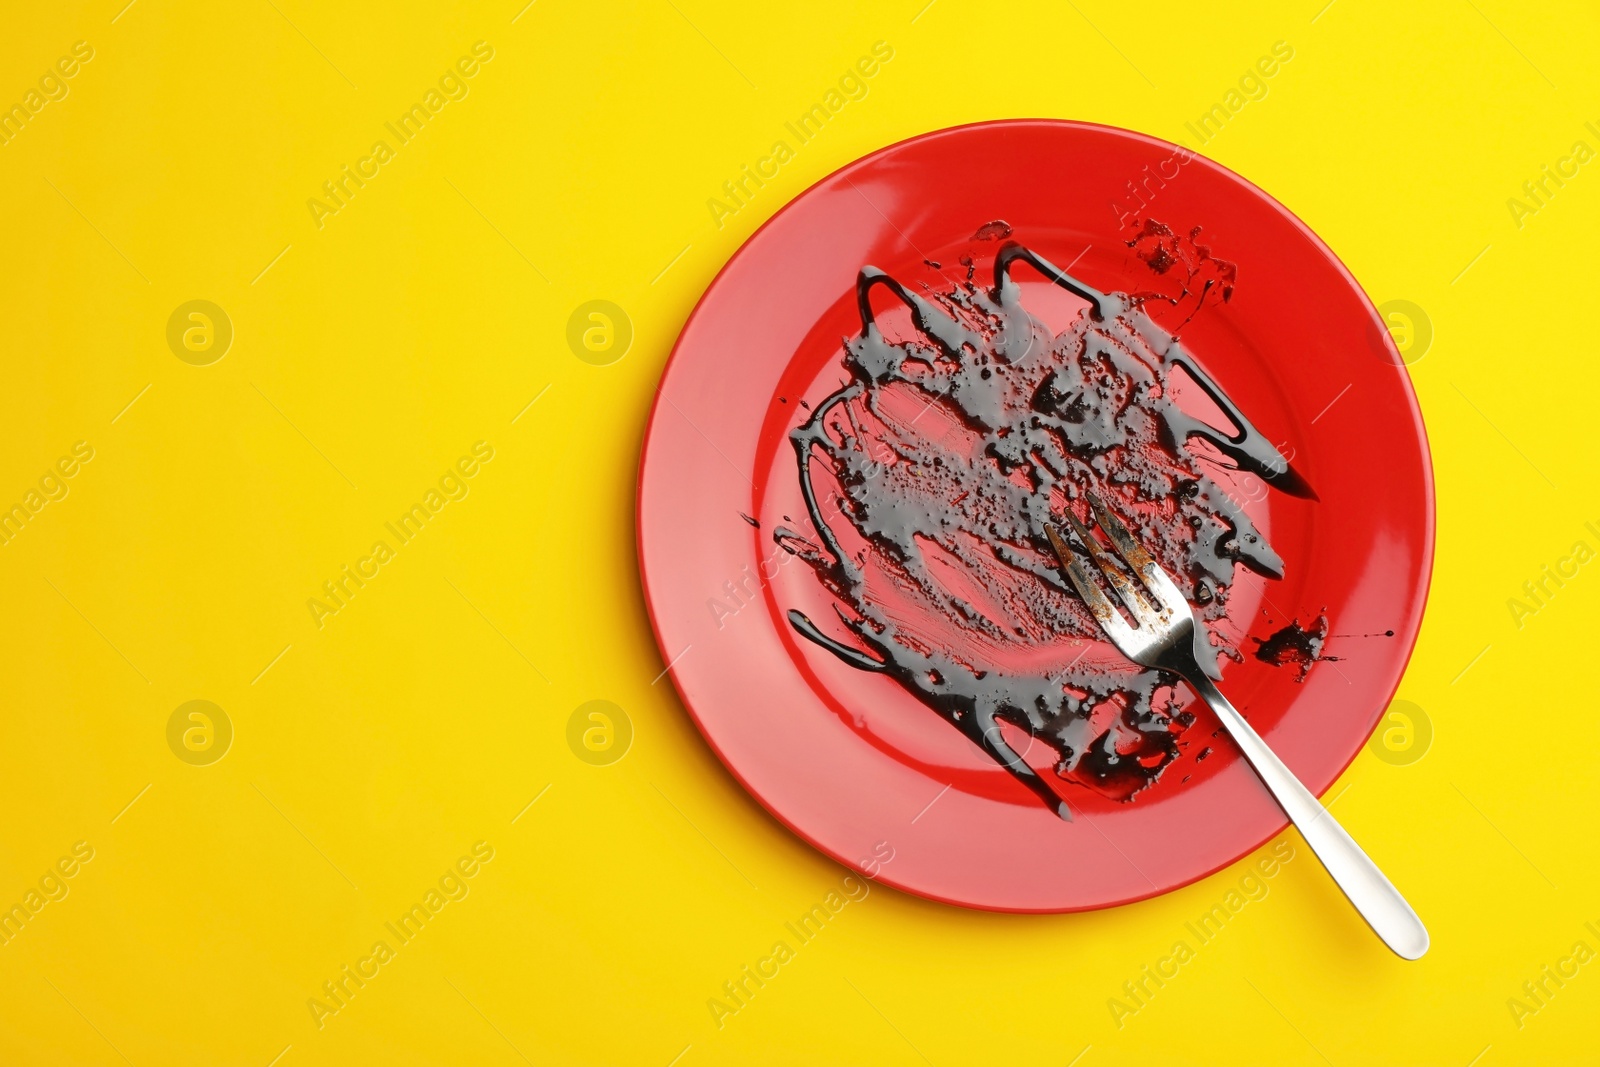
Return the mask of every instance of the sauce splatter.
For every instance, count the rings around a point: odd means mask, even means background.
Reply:
[[[1322,655],[1322,650],[1328,635],[1328,618],[1320,614],[1308,628],[1302,627],[1297,618],[1264,639],[1252,638],[1257,644],[1255,655],[1257,659],[1275,666],[1296,665],[1298,669],[1297,682],[1303,682],[1313,664],[1320,660],[1334,660],[1338,657]]]
[[[1007,740],[1003,724],[1051,747],[1056,776],[1114,799],[1127,800],[1154,782],[1178,755],[1178,736],[1195,719],[1174,705],[1175,679],[1096,652],[1100,627],[1059,573],[1042,525],[1065,508],[1086,516],[1086,494],[1097,494],[1127,522],[1209,621],[1224,616],[1237,565],[1279,579],[1284,564],[1242,508],[1208,476],[1188,443],[1199,436],[1233,463],[1290,494],[1313,496],[1309,487],[1145,307],[1162,299],[1190,317],[1205,303],[1230,295],[1235,269],[1187,236],[1149,222],[1128,243],[1161,280],[1180,282],[1177,295],[1099,293],[1012,240],[995,252],[993,287],[972,284],[973,260],[963,255],[969,280],[922,297],[872,266],[859,272],[856,295],[863,330],[844,344],[848,382],[823,400],[790,435],[814,537],[782,525],[771,533],[776,543],[806,563],[835,600],[835,635],[798,611],[788,612],[795,630],[857,668],[886,673],[967,736],[1065,819],[1069,808]],[[1022,261],[1086,302],[1072,325],[1055,335],[1024,308],[1010,269]],[[1171,392],[1177,372],[1195,382],[1234,425],[1221,431],[1181,410]],[[911,323],[892,340],[874,316],[870,296],[882,286],[909,309]],[[1005,223],[989,223],[973,239],[990,241],[1011,233]]]

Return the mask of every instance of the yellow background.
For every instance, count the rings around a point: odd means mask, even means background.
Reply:
[[[6,253],[0,265],[0,505],[18,502],[77,440],[96,454],[0,553],[4,763],[0,783],[0,905],[10,906],[80,840],[95,854],[0,952],[0,1061],[9,1064],[710,1064],[1594,1064],[1600,963],[1590,962],[1519,1026],[1506,1002],[1600,924],[1590,651],[1600,569],[1585,567],[1519,627],[1506,602],[1600,525],[1592,449],[1600,164],[1590,163],[1519,227],[1505,203],[1600,121],[1594,13],[1577,4],[1107,4],[760,5],[690,1],[323,5],[300,0],[9,5],[0,37],[0,104],[19,100],[80,39],[95,55],[0,153]],[[1402,766],[1364,751],[1335,790],[1337,814],[1411,898],[1435,939],[1423,962],[1396,960],[1355,919],[1302,844],[1271,886],[1119,1029],[1106,1004],[1240,880],[1242,866],[1156,900],[1095,914],[1025,918],[948,909],[882,889],[846,910],[719,1030],[706,1005],[844,874],[777,825],[719,768],[664,679],[638,590],[632,527],[637,448],[662,363],[694,299],[758,223],[818,178],[877,147],[944,125],[1020,115],[1094,119],[1178,140],[1279,39],[1296,55],[1203,151],[1275,195],[1326,238],[1377,302],[1408,299],[1426,311],[1435,339],[1411,371],[1431,435],[1438,491],[1438,558],[1425,627],[1399,693],[1433,723],[1431,750]],[[750,204],[717,228],[705,203],[881,39],[895,58]],[[319,630],[305,604],[480,439],[496,454],[421,534]],[[496,849],[469,887],[319,1030],[306,1005],[479,840]],[[322,229],[305,205],[481,39],[495,58]],[[590,298],[622,305],[636,330],[626,357],[603,367],[578,360],[565,342],[567,316]],[[568,716],[594,698],[617,703],[635,730],[631,751],[609,767],[582,763],[566,743]],[[220,362],[192,367],[168,350],[167,317],[191,298],[223,307],[236,336]],[[236,735],[219,763],[192,767],[167,747],[168,717],[192,698],[224,708]]]

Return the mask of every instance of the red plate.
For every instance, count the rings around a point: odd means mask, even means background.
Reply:
[[[1238,270],[1231,301],[1208,306],[1181,330],[1184,346],[1317,491],[1319,501],[1265,491],[1252,475],[1220,476],[1285,561],[1285,578],[1269,581],[1239,568],[1228,613],[1233,629],[1262,639],[1291,621],[1328,616],[1333,635],[1302,682],[1295,667],[1225,660],[1222,687],[1309,788],[1322,793],[1359,751],[1397,687],[1421,622],[1432,560],[1434,495],[1424,430],[1409,380],[1382,322],[1354,279],[1316,235],[1264,192],[1224,168],[1150,136],[1084,123],[1020,121],[948,129],[888,147],[825,178],[783,209],[745,244],[715,280],[688,321],[665,371],[641,456],[637,530],[644,587],[660,650],[697,725],[728,768],[778,819],[834,859],[915,894],[975,908],[1063,912],[1113,905],[1168,891],[1233,862],[1284,829],[1287,820],[1205,710],[1181,736],[1182,752],[1155,784],[1125,803],[1057,782],[1078,818],[1066,823],[946,721],[883,674],[860,672],[794,631],[786,614],[798,606],[825,628],[833,618],[814,574],[773,542],[777,525],[809,530],[788,433],[843,379],[841,340],[860,332],[854,281],[865,264],[880,268],[915,291],[950,288],[958,255],[973,254],[985,285],[997,242],[974,239],[979,226],[1004,219],[1013,238],[1101,292],[1150,289],[1151,269],[1129,249],[1123,215],[1138,210],[1182,233],[1202,226],[1200,241]],[[1018,271],[1025,306],[1059,331],[1084,304],[1031,272]]]

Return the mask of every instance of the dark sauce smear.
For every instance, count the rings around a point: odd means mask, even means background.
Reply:
[[[1195,718],[1174,705],[1176,679],[1126,662],[1088,655],[1100,628],[1059,572],[1042,525],[1065,508],[1086,518],[1086,494],[1097,494],[1128,523],[1209,621],[1224,616],[1236,566],[1280,579],[1284,564],[1239,505],[1208,476],[1200,461],[1223,457],[1283,491],[1312,498],[1311,489],[1145,308],[1166,301],[1186,323],[1203,304],[1230,296],[1235,269],[1186,236],[1150,222],[1127,243],[1173,293],[1099,293],[1012,240],[995,253],[993,287],[972,284],[973,262],[963,256],[969,279],[944,292],[914,293],[882,271],[866,266],[856,281],[862,331],[843,345],[848,380],[790,434],[815,540],[784,526],[773,530],[774,542],[806,562],[835,600],[836,637],[796,610],[788,615],[797,632],[859,669],[886,673],[967,736],[1065,819],[1070,810],[1006,737],[1037,739],[1052,748],[1059,778],[1124,801],[1154,782],[1179,754],[1178,736]],[[1088,303],[1068,329],[1056,335],[1025,309],[1010,270],[1020,261]],[[1209,396],[1233,426],[1220,430],[1179,409],[1171,393],[1179,371]],[[870,298],[879,286],[907,305],[914,328],[904,340],[889,340],[876,322]],[[1011,232],[1005,223],[989,223],[973,236],[991,241]]]
[[[1298,667],[1297,682],[1303,682],[1313,664],[1320,660],[1335,660],[1339,657],[1322,655],[1322,650],[1328,635],[1328,620],[1326,615],[1319,615],[1308,628],[1302,627],[1297,618],[1265,639],[1251,638],[1258,644],[1254,654],[1260,660],[1275,666],[1294,665]],[[1393,631],[1389,631],[1383,636],[1392,636]]]

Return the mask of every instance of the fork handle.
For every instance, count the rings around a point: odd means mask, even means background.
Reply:
[[[1311,791],[1307,789],[1212,682],[1203,675],[1185,679],[1212,708],[1254,769],[1339,887],[1374,932],[1397,954],[1408,961],[1420,958],[1430,946],[1426,928],[1406,900]]]

